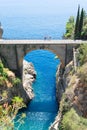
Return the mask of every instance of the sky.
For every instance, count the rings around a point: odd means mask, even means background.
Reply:
[[[5,15],[9,13],[12,14],[16,15],[17,14],[21,14],[19,15],[23,14],[27,15],[28,14],[57,14],[61,13],[61,15],[62,15],[64,11],[64,15],[66,11],[67,14],[69,9],[69,12],[71,12],[71,15],[76,12],[77,12],[78,4],[80,4],[81,8],[83,7],[87,12],[87,0],[0,0],[0,16],[1,14]]]

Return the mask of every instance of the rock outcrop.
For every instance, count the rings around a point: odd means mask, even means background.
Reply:
[[[69,81],[71,78],[69,74],[72,70],[73,68],[73,61],[70,62],[70,63],[66,65],[65,70],[62,66],[62,64],[59,65],[56,73],[56,95],[58,103],[61,101],[62,95],[64,93]]]
[[[23,63],[23,85],[22,82],[19,78],[16,77],[14,73],[7,68],[4,67],[2,63],[0,63],[3,67],[2,70],[3,68],[3,73],[1,74],[0,72],[0,104],[3,104],[7,102],[10,104],[12,100],[13,97],[18,96],[22,98],[23,98],[24,103],[27,104],[34,96],[33,90],[32,88],[32,84],[36,77],[36,73],[32,64],[33,63],[28,63],[28,62],[24,60]]]
[[[63,69],[61,63],[58,67],[56,74],[56,95],[58,103],[60,102],[62,95],[65,90],[65,86],[63,77],[64,69],[64,67]]]
[[[73,62],[70,62],[66,68],[64,73],[64,77],[66,85],[66,88],[67,86],[65,93],[64,92],[65,96],[65,97],[67,104],[68,102],[70,103],[70,107],[73,107],[79,116],[82,116],[87,118],[87,106],[86,108],[87,104],[87,63],[84,64],[84,65],[77,69],[76,73],[73,66]]]
[[[32,63],[30,63],[24,60],[23,63],[23,87],[27,94],[30,100],[31,99],[35,96],[34,95],[32,85],[32,84],[36,78],[36,72]]]

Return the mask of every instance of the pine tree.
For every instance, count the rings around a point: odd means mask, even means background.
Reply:
[[[75,27],[74,38],[74,39],[78,39],[79,31],[79,25],[80,13],[80,6],[78,6],[78,10],[77,15]]]

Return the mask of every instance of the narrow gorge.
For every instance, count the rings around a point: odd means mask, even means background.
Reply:
[[[55,57],[57,56],[53,53],[49,51],[45,50],[36,50],[32,51],[24,57],[23,66],[23,85],[25,90],[29,96],[32,100],[28,105],[27,109],[22,112],[24,112],[26,113],[26,117],[24,120],[25,123],[18,129],[21,130],[27,130],[25,129],[32,130],[48,130],[50,125],[52,124],[55,119],[56,116],[58,112],[58,104],[56,98],[56,74],[57,68],[60,63],[60,60]],[[16,126],[17,128],[17,123]],[[34,65],[34,69],[33,67]],[[34,70],[35,68],[35,72]],[[31,72],[31,76],[30,74]],[[33,81],[33,85],[32,83]]]

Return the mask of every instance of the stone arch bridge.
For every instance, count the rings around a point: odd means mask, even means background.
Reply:
[[[72,40],[2,40],[4,39],[0,40],[0,56],[5,60],[7,64],[10,69],[15,71],[15,70],[19,72],[20,74],[21,70],[24,56],[28,53],[33,50],[40,49],[47,49],[54,52],[61,60],[64,66],[71,60],[72,60],[73,56],[73,48],[77,47],[79,44],[83,43],[87,43],[87,41],[84,41],[86,42],[79,40],[81,41],[77,40],[76,41]]]

